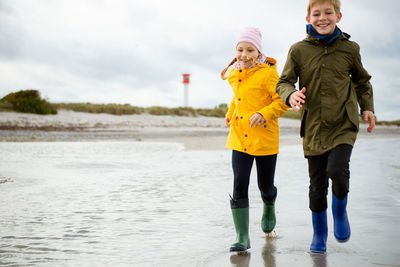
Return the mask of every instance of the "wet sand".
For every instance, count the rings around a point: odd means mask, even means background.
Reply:
[[[12,113],[0,113],[0,140],[14,142],[0,142],[0,265],[9,266],[277,266],[400,266],[400,162],[400,137],[398,128],[379,126],[373,134],[366,134],[364,124],[352,154],[351,169],[352,173],[348,208],[352,231],[351,239],[345,244],[336,242],[333,237],[331,212],[328,208],[328,222],[329,230],[326,256],[312,255],[308,251],[312,236],[311,215],[308,209],[308,189],[307,164],[302,154],[301,141],[298,135],[298,121],[280,119],[281,131],[281,144],[276,173],[276,184],[278,188],[276,238],[266,239],[260,228],[262,205],[256,183],[256,171],[252,172],[249,194],[250,202],[250,233],[252,248],[246,257],[229,253],[228,249],[235,237],[228,197],[232,184],[232,171],[230,165],[230,152],[224,146],[228,131],[222,118],[193,118],[143,115],[121,116],[64,112],[56,116],[43,116]]]

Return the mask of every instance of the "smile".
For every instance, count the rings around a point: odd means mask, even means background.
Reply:
[[[318,24],[317,26],[321,28],[324,28],[329,26],[331,24]]]

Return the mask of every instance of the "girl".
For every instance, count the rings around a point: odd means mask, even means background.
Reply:
[[[274,178],[275,168],[279,146],[279,133],[278,118],[286,112],[288,108],[276,92],[276,85],[279,77],[276,68],[276,60],[272,58],[266,58],[262,51],[261,32],[256,28],[251,27],[243,29],[238,38],[236,44],[236,56],[232,61],[221,73],[221,78],[228,80],[234,92],[234,96],[226,116],[226,124],[231,127],[226,146],[232,150],[232,164],[234,176],[233,195],[230,202],[237,236],[236,242],[230,247],[230,251],[244,251],[250,248],[250,242],[248,233],[249,223],[249,210],[248,189],[251,169],[255,158],[257,168],[258,184],[263,202],[262,229],[265,233],[270,233],[274,229],[276,222],[274,204],[277,194],[277,189],[274,185]],[[229,72],[228,77],[224,77],[230,65],[235,65]]]

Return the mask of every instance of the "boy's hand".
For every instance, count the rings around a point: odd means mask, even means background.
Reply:
[[[369,123],[369,128],[368,126],[367,130],[370,134],[373,130],[375,126],[375,117],[373,112],[371,111],[363,111],[363,115],[362,113],[363,119],[364,121],[368,121]]]
[[[230,126],[230,118],[225,118],[225,122],[227,126]]]
[[[302,106],[305,102],[305,100],[306,96],[304,95],[306,91],[306,88],[304,87],[300,90],[295,92],[290,95],[289,103],[293,110],[297,112],[302,108]]]
[[[261,125],[265,123],[266,122],[264,118],[261,114],[257,112],[257,113],[254,114],[250,119],[250,127],[255,126],[253,127],[258,127],[256,126]]]

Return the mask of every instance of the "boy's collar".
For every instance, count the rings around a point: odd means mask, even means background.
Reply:
[[[322,44],[324,44],[321,40],[315,37],[313,37],[309,35],[307,35],[307,36],[304,40],[312,43],[317,45]],[[339,39],[344,39],[348,40],[352,37],[350,35],[344,32],[343,31],[341,35],[336,38]]]
[[[342,31],[336,25],[334,32],[331,34],[322,35],[318,33],[312,25],[313,24],[307,24],[306,27],[306,31],[309,36],[319,39],[322,43],[328,45],[334,42],[342,33]]]

